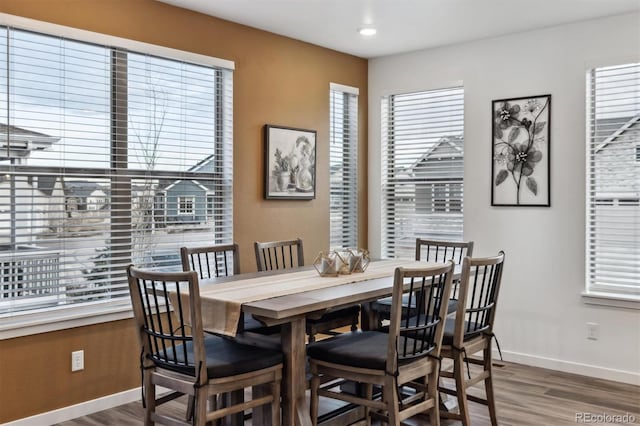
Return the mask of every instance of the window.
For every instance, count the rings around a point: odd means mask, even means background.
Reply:
[[[330,248],[357,247],[358,243],[358,184],[357,180],[358,110],[358,89],[332,84],[330,90],[330,171]]]
[[[463,240],[463,113],[464,93],[462,87],[443,89],[386,96],[382,100],[382,251],[382,257],[414,257],[416,237],[443,240]]]
[[[191,196],[187,197],[182,196],[177,198],[178,210],[178,215],[193,215],[194,211],[195,197]]]
[[[588,74],[589,121],[587,185],[587,292],[632,297],[640,297],[640,164],[636,161],[640,139],[640,63],[594,69]]]
[[[232,242],[232,70],[211,64],[219,60],[121,40],[123,44],[147,47],[154,55],[108,43],[87,42],[0,26],[0,176],[0,295],[0,318],[45,309],[129,302],[125,268],[130,263],[161,270],[180,270],[179,246]],[[215,205],[215,211],[206,211],[210,205]],[[158,56],[164,53],[174,59]]]

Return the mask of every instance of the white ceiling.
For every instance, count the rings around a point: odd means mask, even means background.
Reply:
[[[363,0],[159,0],[165,3],[192,10],[361,57],[371,58],[514,33],[571,22],[625,13],[640,10],[640,0]],[[357,29],[366,25],[374,25],[378,31],[376,35],[366,38],[357,33]]]

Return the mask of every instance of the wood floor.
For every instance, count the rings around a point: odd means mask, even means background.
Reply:
[[[585,424],[589,422],[580,422],[576,416],[582,413],[598,416],[628,415],[636,418],[628,423],[608,421],[591,422],[599,424],[640,424],[640,387],[549,370],[505,362],[502,367],[494,368],[495,379],[494,384],[496,394],[499,425],[530,426],[553,426]],[[139,402],[135,402],[59,424],[65,426],[110,425],[142,425],[143,408]],[[486,407],[471,403],[471,414],[473,426],[490,425]],[[427,417],[418,417],[407,421],[406,425],[419,426],[429,424]],[[169,410],[184,410],[183,402],[176,402]],[[442,425],[456,425],[461,423],[443,419]],[[332,405],[325,400],[321,407],[328,410]],[[477,386],[479,394],[483,395],[482,386]]]

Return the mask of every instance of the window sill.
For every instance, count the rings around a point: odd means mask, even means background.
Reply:
[[[609,293],[591,292],[583,292],[582,295],[583,302],[586,304],[614,307],[619,308],[640,310],[640,297],[636,296]]]
[[[0,341],[2,340],[50,332],[84,326],[132,318],[133,314],[130,301],[117,303],[98,305],[86,305],[86,306],[43,311],[35,313],[17,314],[3,318],[0,322]]]

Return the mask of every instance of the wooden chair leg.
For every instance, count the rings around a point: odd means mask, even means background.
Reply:
[[[317,426],[318,417],[318,413],[319,397],[318,393],[320,385],[320,378],[318,375],[318,370],[316,364],[311,364],[311,372],[312,376],[310,384],[311,391],[310,400],[310,415],[313,426]]]
[[[488,377],[484,380],[485,386],[485,390],[488,408],[491,422],[492,426],[497,426],[497,416],[495,402],[495,398],[493,389],[492,372],[492,357],[491,342],[489,342],[487,346],[484,350],[484,370],[488,372]]]
[[[373,401],[373,385],[370,383],[365,383],[364,386],[364,394],[365,398],[369,401]],[[370,412],[371,408],[367,406],[364,406],[364,411],[366,426],[371,426],[371,419]]]
[[[273,394],[273,400],[271,406],[271,412],[272,418],[271,424],[274,426],[281,426],[281,408],[280,410],[281,405],[280,398],[281,390],[280,381],[274,381],[271,386],[272,396]]]
[[[194,397],[191,395],[189,395],[188,398],[186,411],[185,420],[188,422],[192,420],[194,412]]]
[[[207,402],[207,387],[202,387],[195,390],[194,416],[193,424],[199,426],[203,426],[206,424]]]
[[[251,418],[252,424],[260,425],[265,424],[269,424],[268,419],[271,419],[273,414],[272,410],[272,406],[266,404],[252,408]],[[262,385],[252,386],[252,399],[256,399],[268,395],[272,395],[273,390],[271,384],[260,384]]]
[[[438,387],[439,381],[439,370],[434,368],[434,370],[429,376],[425,378],[427,380],[427,395],[428,399],[432,399],[434,401],[434,405],[429,414],[430,424],[432,426],[440,426],[439,395]]]
[[[466,394],[465,379],[465,373],[464,369],[465,365],[463,352],[459,351],[455,351],[457,352],[454,358],[454,374],[458,404],[461,421],[463,426],[469,426],[471,425]]]
[[[229,398],[229,405],[227,406],[232,406],[244,403],[244,389],[240,389],[242,390],[237,390],[230,393]],[[231,426],[242,426],[244,423],[244,413],[240,412],[232,415],[231,420]]]
[[[156,402],[156,395],[155,386],[152,382],[152,374],[151,370],[145,370],[143,379],[145,394],[144,392],[146,410],[145,408],[145,417],[144,422],[145,426],[151,426],[155,424],[152,419],[152,415],[155,411]]]
[[[400,426],[399,413],[399,405],[398,396],[396,388],[397,386],[396,382],[395,377],[387,375],[385,380],[385,384],[383,390],[383,395],[387,408],[388,417],[388,421],[389,425],[396,426]]]

